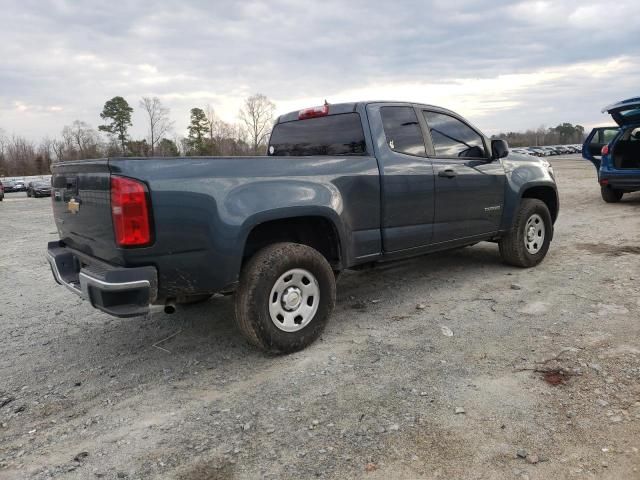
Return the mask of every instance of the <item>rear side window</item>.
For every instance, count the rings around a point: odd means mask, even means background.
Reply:
[[[426,156],[424,141],[421,129],[413,107],[391,106],[389,107],[382,107],[380,110],[387,143],[391,150],[401,153],[418,156]]]
[[[592,139],[591,143],[607,144],[614,140],[620,130],[617,128],[602,128],[597,131]]]
[[[356,113],[348,113],[346,114],[332,115],[282,123],[275,125],[270,140],[269,155],[276,156],[302,156],[325,155],[366,155],[366,145],[360,115]]]
[[[449,115],[428,111],[424,111],[424,116],[429,128],[436,156],[449,157],[472,158],[485,158],[486,154],[483,140],[480,134],[463,122]]]

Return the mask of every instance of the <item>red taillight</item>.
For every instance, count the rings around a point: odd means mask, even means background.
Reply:
[[[151,241],[151,226],[150,226],[147,189],[144,183],[126,177],[111,176],[111,206],[116,244],[122,247],[141,246],[148,245]]]
[[[318,117],[324,116],[328,115],[329,111],[329,105],[322,105],[324,106],[313,107],[305,109],[299,111],[298,118],[300,120]]]
[[[601,150],[601,155],[607,155],[609,152],[609,147],[608,145],[604,145]]]
[[[607,186],[609,184],[609,180],[607,179],[603,179],[599,181],[602,186]]]

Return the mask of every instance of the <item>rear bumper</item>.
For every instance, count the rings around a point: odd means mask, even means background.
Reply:
[[[59,242],[48,242],[47,257],[56,281],[84,299],[89,301],[93,307],[117,317],[131,317],[145,314],[149,312],[149,306],[157,297],[157,272],[155,267],[149,266],[129,268],[115,266],[85,255],[66,247]]]
[[[627,176],[617,175],[606,175],[601,172],[600,179],[600,185],[608,185],[612,188],[629,192],[634,191],[640,190],[640,175],[631,175]]]

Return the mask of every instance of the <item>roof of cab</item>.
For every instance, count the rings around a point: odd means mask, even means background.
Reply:
[[[363,101],[331,104],[329,104],[329,111],[328,115],[334,115],[355,112],[359,105],[378,104],[383,103],[399,105],[407,105],[432,108],[436,108],[440,110],[455,113],[442,107],[415,102],[403,101],[377,100],[370,100],[368,101]],[[298,116],[300,111],[305,109],[303,107],[302,109],[286,113],[278,117],[275,124],[299,120]]]

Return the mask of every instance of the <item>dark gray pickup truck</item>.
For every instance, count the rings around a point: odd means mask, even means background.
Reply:
[[[111,158],[55,164],[52,180],[52,205],[60,240],[48,244],[48,257],[55,279],[102,311],[122,318],[148,313],[151,304],[162,305],[168,314],[178,305],[207,298],[214,293],[235,293],[237,326],[250,342],[268,351],[291,352],[305,347],[320,335],[335,305],[337,274],[341,271],[486,241],[497,242],[504,262],[519,267],[534,267],[546,257],[559,207],[552,167],[544,160],[509,152],[504,140],[490,140],[458,114],[435,106],[397,102],[361,102],[322,106],[282,115],[274,126],[266,157]]]

